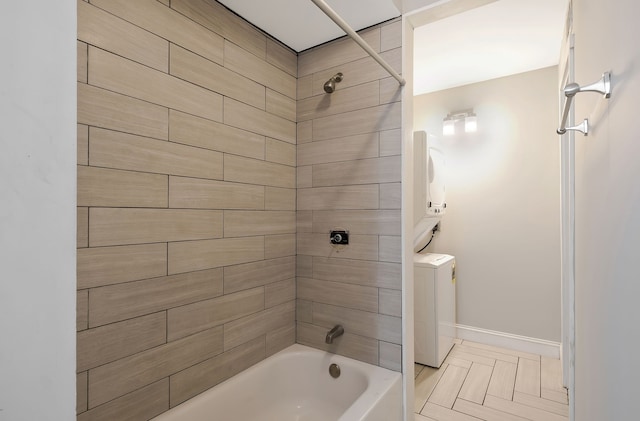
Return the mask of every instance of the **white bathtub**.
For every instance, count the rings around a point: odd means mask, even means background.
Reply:
[[[255,365],[232,378],[156,417],[155,421],[390,421],[400,421],[402,417],[402,397],[401,374],[382,368],[301,345],[295,344]],[[334,379],[329,375],[329,366],[333,363],[338,364],[341,370],[341,377]]]

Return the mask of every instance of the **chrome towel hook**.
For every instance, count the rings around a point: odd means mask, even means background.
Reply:
[[[568,130],[573,130],[582,132],[584,135],[588,135],[589,127],[588,119],[584,119],[581,124],[571,127],[566,127],[566,123],[573,98],[577,93],[584,92],[596,92],[602,94],[606,99],[610,98],[611,92],[611,79],[610,72],[605,72],[600,80],[591,84],[582,87],[576,83],[568,83],[563,90],[566,98],[562,119],[557,132],[560,135],[564,134]]]

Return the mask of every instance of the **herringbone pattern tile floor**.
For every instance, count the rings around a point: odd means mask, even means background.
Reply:
[[[568,421],[568,404],[567,391],[562,385],[560,360],[466,341],[458,341],[439,370],[417,364],[415,366],[415,421]]]

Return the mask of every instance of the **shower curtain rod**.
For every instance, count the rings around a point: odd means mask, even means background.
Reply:
[[[405,85],[406,81],[377,53],[349,26],[347,22],[342,19],[324,0],[310,0],[319,8],[344,31],[377,62],[392,76],[398,81],[401,86]]]

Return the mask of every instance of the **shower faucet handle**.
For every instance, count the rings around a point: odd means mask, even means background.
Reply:
[[[334,231],[330,231],[330,240],[331,244],[336,245],[347,245],[349,242],[349,236],[348,231],[344,230],[332,230]]]

